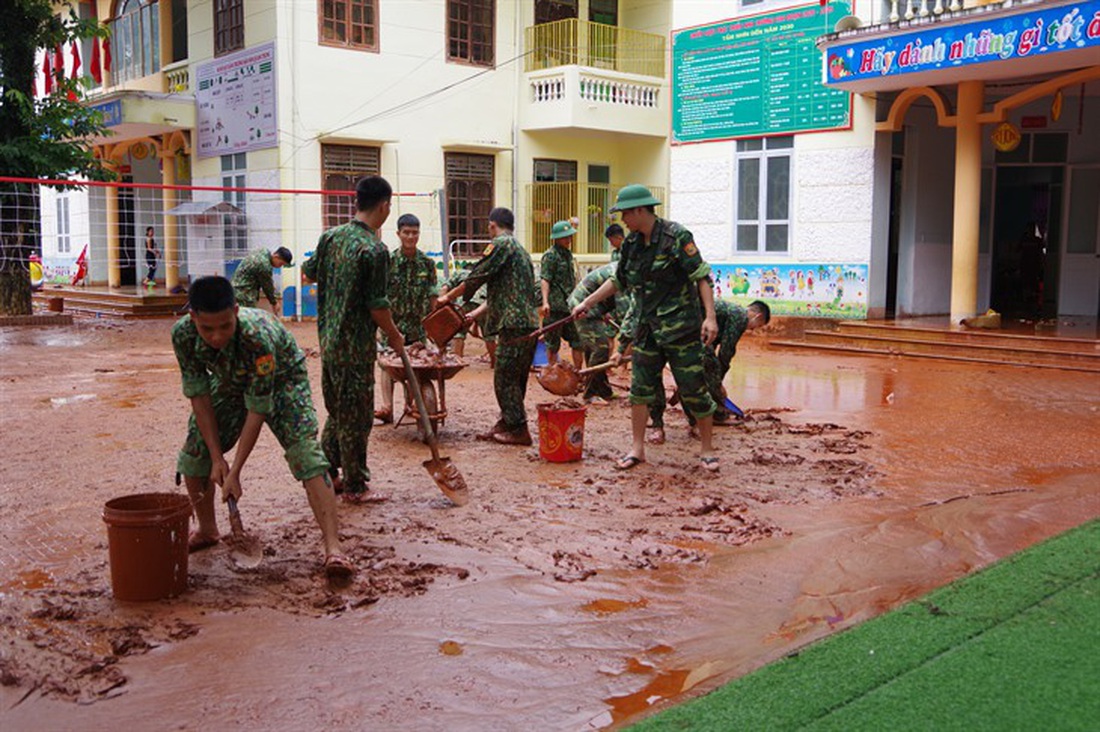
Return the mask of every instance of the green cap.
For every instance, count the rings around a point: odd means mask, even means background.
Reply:
[[[615,203],[609,211],[614,212],[645,206],[654,205],[661,205],[660,201],[656,199],[648,188],[640,184],[633,184],[623,187],[619,192]]]
[[[567,220],[561,220],[553,224],[550,236],[550,240],[555,240],[576,234],[577,232]]]

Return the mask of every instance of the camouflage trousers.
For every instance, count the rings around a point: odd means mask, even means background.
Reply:
[[[509,344],[511,339],[529,334],[531,330],[521,329],[503,329],[497,335],[499,343],[496,352],[496,365],[494,371],[494,390],[501,413],[501,426],[509,432],[527,428],[527,417],[525,409],[525,398],[536,347],[536,342],[533,338]]]
[[[322,448],[333,469],[343,469],[346,493],[359,493],[366,490],[371,477],[367,462],[368,442],[373,423],[374,407],[374,358],[359,363],[345,364],[322,363],[322,390],[325,407],[328,413],[321,440]]]
[[[575,322],[570,322],[544,335],[543,339],[549,351],[559,351],[563,339],[572,347],[579,349],[581,345],[581,340]],[[551,311],[543,325],[547,325],[569,317],[570,313],[566,311]]]
[[[730,417],[730,413],[724,406],[722,392],[724,379],[729,370],[729,360],[725,364],[721,363],[713,348],[707,347],[704,353],[704,374],[708,392],[716,404],[716,408],[713,417],[716,422],[724,422]],[[688,412],[688,420],[690,424],[695,424],[695,418]]]
[[[690,334],[670,344],[658,345],[652,333],[645,332],[634,343],[632,378],[630,400],[632,404],[652,405],[658,401],[657,393],[663,394],[664,389],[662,373],[665,363],[669,365],[681,396],[685,411],[697,418],[704,418],[713,414],[717,406],[708,391],[703,367],[704,347],[696,334]]]
[[[577,330],[584,350],[586,367],[594,367],[608,362],[610,355],[610,341],[614,334],[614,330],[601,319],[585,318],[577,322]],[[601,371],[589,376],[584,395],[585,400],[597,397],[609,400],[613,395],[607,371]]]
[[[273,399],[273,408],[265,421],[284,450],[284,456],[291,471],[296,479],[304,481],[322,474],[329,468],[329,463],[317,439],[318,423],[308,381],[305,376],[300,380],[289,380],[277,383]],[[219,397],[215,392],[212,399],[221,450],[226,453],[235,445],[241,434],[248,412],[242,395]],[[188,423],[187,437],[177,459],[177,471],[186,477],[208,478],[212,468],[212,458],[192,413]]]

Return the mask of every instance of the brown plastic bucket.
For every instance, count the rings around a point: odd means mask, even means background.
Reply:
[[[465,316],[457,307],[451,304],[447,304],[438,308],[422,319],[422,324],[428,337],[441,349],[460,331],[465,327]]]
[[[186,495],[167,493],[143,493],[116,498],[105,503],[102,520],[107,524],[112,589],[115,599],[129,601],[148,601],[177,596],[188,588],[188,542],[191,502]]]

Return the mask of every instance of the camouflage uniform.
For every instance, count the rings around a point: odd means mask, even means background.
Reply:
[[[468,314],[485,302],[485,289],[478,291],[475,295],[459,305],[464,314]],[[444,284],[449,291],[454,289],[468,278],[470,269],[463,269],[455,272]],[[487,342],[495,341],[495,336],[485,335],[484,330],[486,316],[483,312],[476,320],[482,333],[483,339]],[[468,328],[463,328],[453,337],[457,339],[465,339]]]
[[[172,328],[171,336],[174,350],[182,375],[183,392],[187,399],[209,394],[212,402],[222,451],[228,451],[237,443],[249,411],[265,415],[265,421],[283,448],[288,465],[296,478],[303,481],[323,474],[330,466],[317,439],[318,423],[311,396],[305,357],[289,331],[269,312],[253,309],[240,309],[233,338],[220,350],[213,349],[202,340],[190,315],[182,317]],[[196,417],[191,414],[186,438],[177,460],[177,472],[190,477],[208,478],[212,467],[212,458],[198,427]]]
[[[393,318],[398,329],[405,337],[405,344],[426,340],[426,336],[421,320],[431,312],[431,299],[438,294],[437,275],[434,262],[426,255],[418,250],[413,258],[406,257],[399,248],[390,255],[389,296],[393,313]]]
[[[276,305],[277,297],[273,277],[273,269],[270,253],[266,250],[260,249],[252,252],[242,259],[235,271],[232,278],[232,283],[237,303],[243,307],[257,307],[261,290],[272,306]]]
[[[542,257],[540,264],[540,279],[549,282],[548,302],[551,309],[544,324],[545,325],[570,317],[570,312],[567,301],[576,284],[576,271],[572,252],[564,247],[554,244]],[[544,335],[543,340],[550,351],[559,351],[563,338],[574,348],[579,348],[581,344],[580,338],[574,323],[570,322]],[[538,301],[541,305],[541,287],[538,288]]]
[[[482,257],[470,271],[466,281],[465,300],[469,301],[481,286],[487,283],[488,304],[483,333],[499,337],[494,374],[494,389],[501,412],[500,428],[512,432],[526,429],[527,419],[524,404],[528,380],[536,345],[534,338],[512,343],[513,339],[529,334],[537,328],[536,317],[537,302],[533,298],[535,280],[532,262],[529,254],[511,234],[501,234],[485,250]]]
[[[322,435],[322,444],[333,469],[344,468],[345,492],[360,493],[366,490],[371,475],[367,463],[367,447],[374,416],[374,367],[377,351],[376,337],[377,327],[369,311],[389,308],[388,291],[390,253],[372,229],[357,220],[322,233],[313,257],[303,264],[303,274],[317,283],[318,323],[322,363],[322,393],[328,415]]]
[[[576,322],[578,334],[586,356],[586,365],[590,367],[601,365],[609,360],[611,339],[615,337],[616,331],[604,318],[615,310],[618,298],[613,296],[599,303],[588,311],[585,317]],[[570,310],[595,291],[613,275],[615,264],[607,264],[588,273],[574,289],[569,298],[568,305]],[[607,371],[593,373],[589,378],[584,395],[586,399],[596,397],[610,399],[613,393],[609,383]]]
[[[617,312],[625,302],[625,311],[622,315],[621,324],[618,334],[618,353],[624,353],[633,341],[638,319],[634,298],[620,293],[616,296]],[[663,416],[667,405],[667,399],[664,387],[662,370],[660,388],[655,390],[654,399],[648,406],[648,411],[651,425],[656,428],[664,428]]]
[[[712,344],[704,348],[704,373],[709,393],[718,406],[714,415],[715,421],[724,421],[729,418],[729,413],[723,405],[722,386],[725,377],[729,370],[731,361],[736,353],[736,346],[748,325],[749,316],[747,310],[739,305],[723,300],[715,300],[715,310],[718,328],[718,336]],[[689,414],[689,421],[694,421]]]
[[[700,339],[702,312],[698,295],[698,281],[709,276],[710,267],[702,258],[689,231],[677,223],[657,218],[648,243],[639,232],[632,232],[622,244],[622,254],[613,277],[619,290],[629,292],[635,299],[637,326],[635,331],[630,403],[650,405],[655,401],[657,391],[663,391],[662,369],[667,361],[679,388],[685,409],[699,419],[709,416],[715,411],[715,404],[707,390],[703,367],[703,345]]]

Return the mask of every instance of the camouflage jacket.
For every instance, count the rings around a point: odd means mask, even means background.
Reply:
[[[689,231],[677,223],[658,218],[654,225],[649,242],[645,242],[640,232],[632,232],[623,243],[613,279],[618,289],[627,293],[635,300],[637,323],[634,338],[640,338],[645,332],[652,333],[659,346],[672,343],[692,333],[699,335],[702,322],[702,311],[698,295],[698,281],[709,276],[710,267],[702,258]]]
[[[273,277],[273,269],[270,253],[264,249],[259,249],[248,254],[245,258],[241,260],[232,277],[232,283],[238,304],[247,307],[254,307],[258,302],[261,290],[268,301],[274,305],[276,301],[276,292]]]
[[[375,232],[357,219],[347,224],[330,229],[321,235],[315,253],[303,266],[303,275],[317,283],[318,314],[317,319],[322,359],[330,363],[373,362],[377,352],[376,341],[377,327],[371,315],[370,310],[389,308],[388,291],[390,254]]]
[[[275,316],[265,311],[245,308],[239,311],[235,333],[227,345],[219,350],[212,349],[200,336],[192,318],[188,315],[177,321],[171,331],[172,344],[181,371],[183,392],[187,399],[208,394],[215,400],[241,400],[247,410],[261,414],[272,414],[275,383],[290,380],[308,384],[306,361],[293,336]]]
[[[431,300],[438,292],[436,268],[434,262],[426,255],[418,250],[414,258],[405,257],[400,248],[390,254],[390,266],[388,294],[395,323],[408,342],[425,340],[425,334],[421,321],[431,310]]]
[[[538,305],[534,298],[535,288],[534,271],[530,255],[512,235],[508,233],[497,236],[485,250],[481,258],[467,276],[465,296],[467,303],[481,286],[487,284],[488,291],[485,335],[493,335],[504,329],[522,329],[532,330],[537,327],[536,312]]]
[[[551,312],[560,313],[568,310],[567,301],[576,284],[576,273],[573,254],[570,250],[555,244],[543,254],[540,264],[540,279],[549,283],[548,300]],[[541,306],[541,285],[539,291],[539,303]]]
[[[485,302],[485,289],[480,289],[476,294],[459,304],[465,313],[469,313]],[[443,284],[448,290],[452,290],[468,279],[470,273],[470,269],[462,269],[453,273]]]
[[[570,310],[591,294],[595,292],[613,275],[615,266],[612,262],[595,269],[588,273],[574,289],[568,300],[568,310]],[[616,332],[614,328],[603,320],[604,316],[615,311],[618,298],[613,296],[595,305],[580,322],[593,329],[601,336],[614,337]]]
[[[715,310],[718,327],[718,336],[710,347],[711,352],[715,352],[720,363],[726,367],[736,354],[736,345],[748,327],[748,311],[741,306],[726,300],[716,299],[715,304]]]

